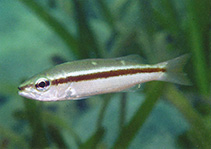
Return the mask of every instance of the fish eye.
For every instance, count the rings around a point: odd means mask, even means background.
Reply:
[[[44,78],[41,78],[37,80],[35,84],[35,88],[39,91],[46,91],[50,86],[50,81],[48,79]]]

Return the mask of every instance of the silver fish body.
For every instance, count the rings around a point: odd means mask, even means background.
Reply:
[[[182,73],[182,69],[187,59],[187,55],[184,55],[175,59],[157,64],[153,65],[145,65],[137,63],[137,55],[133,55],[124,57],[109,59],[92,59],[80,60],[66,63],[58,65],[35,76],[26,81],[19,86],[19,94],[25,97],[42,101],[56,101],[61,100],[82,99],[93,95],[109,93],[122,91],[144,82],[156,80],[173,82],[180,84],[187,84],[189,83],[184,73]]]

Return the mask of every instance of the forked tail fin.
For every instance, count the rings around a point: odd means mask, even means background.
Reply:
[[[191,85],[191,83],[187,77],[187,75],[183,72],[183,68],[190,56],[189,54],[185,54],[183,55],[168,61],[161,63],[157,64],[159,65],[166,64],[166,71],[164,75],[161,79],[163,81],[171,82],[184,85]]]

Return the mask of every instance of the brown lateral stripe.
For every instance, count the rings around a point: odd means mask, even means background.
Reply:
[[[70,76],[66,78],[62,78],[54,80],[50,83],[53,85],[56,85],[65,83],[70,82],[76,82],[88,80],[92,80],[102,78],[106,78],[118,76],[133,74],[141,73],[145,73],[162,72],[166,72],[166,69],[164,68],[135,68],[137,69],[132,69],[118,70],[114,70],[103,72],[94,73],[85,75],[74,76]]]
[[[25,86],[19,87],[17,88],[20,90],[25,90],[25,88],[29,87],[33,87],[33,84],[30,84]]]

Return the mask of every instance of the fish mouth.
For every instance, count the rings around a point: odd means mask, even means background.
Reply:
[[[41,99],[37,97],[36,96],[36,95],[30,92],[24,91],[19,91],[18,93],[19,95],[29,99],[31,99],[39,101],[58,101],[56,100],[51,100],[45,99]]]
[[[19,88],[17,89],[21,91],[23,89],[21,87],[17,87]]]
[[[23,91],[30,87],[33,87],[33,84],[23,84],[25,83],[21,84],[18,88],[19,91]]]
[[[24,91],[19,89],[19,87],[17,88],[21,91],[18,91],[18,94],[21,96],[31,99],[36,99],[36,97],[33,93],[25,91],[24,89]]]

